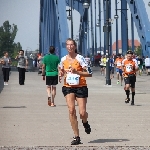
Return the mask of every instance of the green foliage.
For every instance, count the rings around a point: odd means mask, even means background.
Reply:
[[[22,47],[19,41],[18,43],[14,43],[13,46],[14,47],[12,57],[13,58],[17,57],[15,56],[18,55],[18,52],[21,48],[22,50]]]
[[[128,50],[132,50],[132,47],[130,46],[128,46]]]
[[[12,66],[17,66],[18,62],[16,61],[12,61],[12,65],[11,63]]]
[[[142,48],[143,47],[139,46],[135,49],[135,54],[139,56],[140,55],[141,57],[142,53]]]
[[[8,52],[11,57],[15,57],[19,49],[22,49],[21,44],[19,42],[17,43],[14,42],[18,29],[17,30],[17,25],[14,24],[12,25],[9,24],[9,21],[6,21],[2,24],[4,25],[0,27],[0,56],[3,56],[3,52],[5,51],[9,51]]]

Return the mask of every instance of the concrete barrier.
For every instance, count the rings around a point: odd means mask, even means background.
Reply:
[[[1,92],[2,91],[4,87],[3,76],[2,69],[2,65],[0,63],[0,94]]]

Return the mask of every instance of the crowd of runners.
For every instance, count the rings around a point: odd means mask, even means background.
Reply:
[[[60,59],[55,53],[55,47],[50,46],[49,50],[49,54],[45,56],[39,55],[38,60],[38,65],[39,69],[38,74],[42,74],[44,80],[46,80],[46,88],[48,100],[48,105],[51,107],[56,107],[54,99],[56,95],[56,86],[59,82],[61,83],[63,79],[64,81],[62,89],[62,92],[66,100],[69,112],[69,117],[70,121],[74,134],[74,138],[70,145],[76,145],[81,144],[81,141],[79,133],[78,122],[76,113],[75,104],[77,102],[79,109],[80,118],[82,122],[84,129],[87,134],[91,134],[91,129],[90,125],[88,121],[88,114],[86,108],[87,101],[88,95],[88,89],[86,81],[86,77],[92,77],[91,62],[90,58],[84,57],[77,52],[77,46],[74,40],[70,38],[66,40],[66,47],[68,54]],[[123,79],[124,81],[124,89],[126,96],[125,103],[130,103],[130,92],[132,96],[131,101],[131,105],[134,105],[135,87],[136,78],[137,74],[142,75],[146,68],[147,70],[146,72],[148,76],[148,70],[149,68],[147,59],[141,59],[139,55],[137,59],[131,50],[128,50],[124,57],[119,53],[116,58],[112,56],[109,58],[110,66],[110,78],[113,79],[115,70],[116,70],[117,84],[123,85]],[[20,50],[16,58],[18,60],[19,82],[20,85],[24,85],[25,79],[25,70],[28,64],[27,58],[24,55],[24,51]],[[8,84],[9,76],[7,75],[10,70],[11,59],[8,57],[8,53],[6,51],[3,57],[0,62],[3,66],[4,85]],[[107,58],[103,55],[99,61],[100,69],[100,74],[105,76],[106,72],[106,64]]]

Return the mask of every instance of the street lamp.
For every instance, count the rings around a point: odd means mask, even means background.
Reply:
[[[69,8],[70,9],[65,11],[69,11],[69,15],[67,17],[68,20],[71,20],[71,37],[73,40],[73,14],[72,10],[73,4],[73,0],[71,0],[71,9]]]
[[[83,7],[86,9],[88,9],[90,5],[88,0],[84,0]]]
[[[109,16],[109,10],[110,6],[109,8],[110,3],[109,0],[106,0],[106,22],[103,28],[103,32],[106,32],[106,60],[107,58],[106,65],[106,85],[111,85],[110,72],[110,67],[109,56],[110,52],[109,45],[109,35],[111,34],[109,34],[111,31],[110,21]]]
[[[97,25],[96,20],[96,8],[97,10],[96,6],[96,2],[97,4],[96,0],[95,1],[95,53],[97,56],[97,32],[96,23]]]
[[[118,19],[120,17],[118,15],[114,15],[114,19]]]
[[[102,14],[101,7],[101,0],[98,1],[99,9],[99,32],[100,44],[100,54],[101,52],[101,12]]]
[[[71,20],[71,16],[69,14],[67,17],[68,20]]]
[[[128,44],[128,20],[124,13],[123,14],[122,10],[129,10],[127,9],[117,9],[117,1],[116,3],[116,15],[114,15],[114,19],[116,19],[116,56],[118,53],[118,48],[119,50],[118,45],[118,21],[119,17],[117,13],[118,10],[120,10],[120,12],[124,15],[126,23],[127,23],[127,30],[126,28],[127,32],[127,46]]]
[[[65,11],[70,13],[69,14],[67,17],[68,20],[71,20],[71,9],[70,8],[67,10]]]
[[[100,22],[98,18],[98,21],[96,25],[96,27],[100,27]]]
[[[90,14],[91,18],[90,16],[91,20],[91,30],[92,28],[91,33],[91,39],[92,53],[93,58],[94,56],[94,34],[93,29],[94,31],[93,26],[93,14],[92,1],[91,1]]]
[[[115,0],[115,4],[116,16],[115,14],[114,19],[116,19],[116,55],[117,55],[119,50],[118,49],[118,19],[119,17],[117,12],[118,6],[117,4],[120,3],[116,1],[118,0]]]

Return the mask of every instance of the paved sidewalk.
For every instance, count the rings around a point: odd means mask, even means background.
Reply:
[[[70,146],[73,135],[68,116],[68,109],[65,100],[61,91],[62,84],[57,85],[57,90],[56,103],[57,107],[53,108],[47,105],[47,98],[45,82],[40,75],[39,77],[36,72],[26,72],[26,81],[24,86],[20,86],[18,83],[18,72],[12,72],[10,78],[9,86],[5,86],[0,95],[0,147],[5,146],[21,146],[25,147],[40,146]],[[119,85],[116,85],[116,79],[112,79],[112,87],[104,86],[105,82],[104,76],[100,76],[98,71],[95,70],[92,78],[88,78],[89,95],[87,108],[89,115],[89,122],[92,128],[91,134],[87,135],[84,130],[80,119],[79,126],[81,139],[83,144],[79,146],[91,146],[96,147],[110,148],[104,146],[150,146],[150,85],[150,76],[138,76],[136,84],[137,88],[134,107],[124,103],[125,95],[123,88]]]

